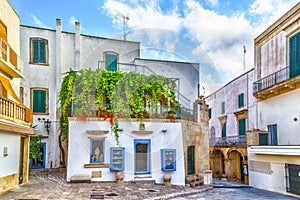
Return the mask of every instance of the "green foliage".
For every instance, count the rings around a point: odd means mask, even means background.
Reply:
[[[134,72],[109,71],[101,69],[94,71],[90,69],[78,71],[78,74],[71,70],[64,78],[61,89],[59,99],[61,103],[61,129],[64,137],[67,138],[68,132],[68,117],[72,115],[71,111],[73,111],[76,116],[82,117],[95,116],[95,110],[102,111],[107,111],[113,114],[110,120],[117,144],[119,143],[118,128],[118,119],[120,115],[128,118],[132,116],[142,121],[147,114],[144,107],[146,103],[145,96],[146,94],[151,99],[154,106],[160,103],[164,99],[172,102],[174,106],[178,106],[175,95],[176,85],[172,80],[159,75],[152,75],[148,76]],[[111,106],[100,107],[105,102],[110,102]],[[99,106],[97,110],[95,105]]]
[[[41,150],[43,147],[43,145],[41,141],[42,137],[42,135],[37,135],[39,136],[31,136],[30,139],[30,143],[29,158],[32,159],[36,158],[40,158],[40,154]]]

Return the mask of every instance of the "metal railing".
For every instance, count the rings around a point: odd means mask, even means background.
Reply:
[[[7,63],[11,63],[13,65],[16,70],[21,71],[23,67],[23,61],[20,57],[9,45],[9,44],[2,39],[0,37],[0,59],[2,59],[6,61]]]
[[[130,118],[136,118],[136,116],[140,117],[141,115],[146,119],[168,119],[173,120],[178,119],[197,122],[197,119],[193,110],[184,108],[185,107],[173,106],[167,106],[151,105],[147,105],[142,112],[134,113],[133,110],[130,114]],[[109,118],[111,115],[111,109],[113,105],[109,104],[107,104],[97,105],[92,103],[88,106],[88,110],[83,111],[86,113],[82,113],[81,106],[79,102],[78,104],[74,104],[74,108],[73,106],[74,111],[72,111],[72,116],[77,117],[88,117]],[[127,114],[125,113],[120,112],[119,114],[119,118],[124,118],[129,116],[123,116]]]
[[[299,64],[294,66],[289,66],[278,71],[259,80],[253,83],[253,94],[262,91],[271,87],[275,85],[279,84],[296,76],[300,75],[300,66]]]
[[[223,146],[227,147],[232,146],[246,146],[247,144],[247,140],[246,135],[241,135],[237,136],[230,136],[226,137],[210,138],[210,146]]]
[[[10,100],[0,97],[0,119],[3,119],[15,122],[17,121],[21,121],[26,122],[29,120],[26,120],[26,109],[25,107]]]

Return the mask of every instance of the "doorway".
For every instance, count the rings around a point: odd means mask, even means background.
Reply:
[[[187,151],[188,159],[187,157],[188,161],[187,159],[188,167],[188,175],[195,174],[195,167],[194,163],[195,157],[195,146],[188,146],[188,153]]]
[[[134,140],[134,150],[135,174],[150,174],[150,164],[151,146],[151,141],[149,140],[141,140],[138,139]]]

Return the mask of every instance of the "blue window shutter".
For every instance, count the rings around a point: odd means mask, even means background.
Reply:
[[[105,65],[107,70],[110,71],[116,71],[117,69],[117,55],[111,54],[107,54],[109,53],[105,54]]]
[[[269,140],[271,145],[278,145],[277,130],[277,124],[272,124],[274,125],[268,125],[268,130]]]
[[[40,57],[40,61],[38,62],[45,63],[46,63],[46,42],[44,41],[40,41],[40,53],[39,51]]]
[[[44,90],[33,90],[33,112],[42,113],[46,113],[46,91]]]
[[[39,62],[39,41],[37,40],[33,40],[32,43],[32,58],[33,62]]]

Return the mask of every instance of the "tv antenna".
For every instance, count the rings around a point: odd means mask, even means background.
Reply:
[[[117,10],[115,10],[116,15],[121,18],[123,19],[123,29],[124,41],[126,41],[126,35],[129,33],[126,33],[126,26],[127,22],[129,19],[129,17],[123,14]]]

